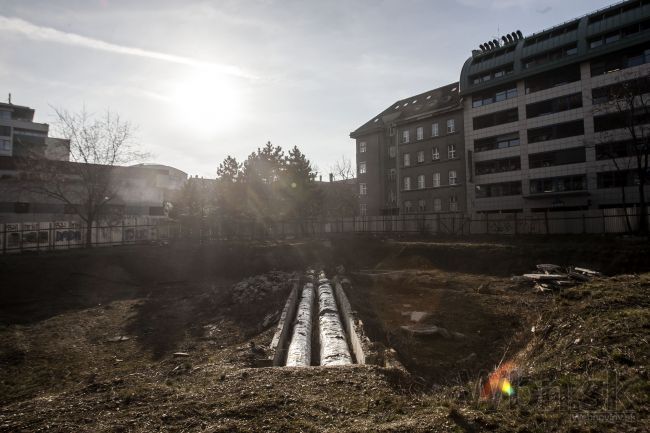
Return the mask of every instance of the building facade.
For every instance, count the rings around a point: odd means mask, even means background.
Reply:
[[[69,140],[53,138],[48,136],[49,132],[49,124],[34,122],[35,109],[24,106],[19,106],[9,103],[0,103],[0,156],[17,157],[24,157],[39,156],[54,160],[69,161],[70,144]]]
[[[635,0],[621,3],[527,37],[516,32],[481,46],[463,66],[460,81],[464,112],[464,133],[468,164],[467,189],[467,208],[476,213],[599,209],[629,206],[639,201],[638,180],[635,176],[635,162],[629,151],[630,130],[625,128],[625,113],[611,101],[611,90],[622,83],[641,82],[641,93],[649,93],[647,77],[650,73],[650,0]],[[650,122],[647,114],[636,119],[642,124]]]
[[[71,174],[69,185],[71,198],[75,196],[72,192],[75,184],[75,175],[78,171],[79,163],[69,161],[70,157],[70,140],[49,137],[49,124],[34,122],[34,109],[9,103],[0,103],[0,223],[29,222],[70,221],[78,220],[74,207],[43,194],[35,193],[31,187],[35,180],[43,179],[43,170]],[[107,206],[107,214],[120,217],[146,216],[151,217],[166,217],[167,211],[166,204],[174,200],[178,192],[187,181],[187,174],[173,167],[154,164],[140,164],[131,166],[93,166],[99,171],[104,170],[108,172],[117,194]]]
[[[453,213],[466,212],[465,183],[465,168],[462,107],[458,82],[398,101],[350,134],[356,141],[356,157],[360,215],[387,215],[429,213]]]

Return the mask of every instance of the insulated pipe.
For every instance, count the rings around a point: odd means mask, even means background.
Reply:
[[[312,315],[313,297],[313,284],[309,282],[304,285],[302,292],[302,296],[299,304],[292,338],[288,349],[287,356],[286,366],[311,366],[311,360]]]
[[[329,282],[319,276],[319,286],[318,290],[319,308],[319,326],[320,348],[320,365],[324,366],[341,365],[347,365],[352,363],[352,359],[350,354],[343,327],[340,320],[335,298],[333,290]]]

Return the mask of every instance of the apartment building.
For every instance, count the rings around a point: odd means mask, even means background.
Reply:
[[[34,122],[35,110],[31,108],[12,104],[10,97],[8,103],[0,103],[0,156],[19,157],[39,156],[54,160],[69,161],[70,144],[68,140],[49,137],[49,124]]]
[[[481,45],[464,64],[459,81],[463,100],[465,145],[468,163],[467,190],[467,208],[476,213],[497,212],[524,212],[599,209],[624,206],[639,200],[638,181],[633,170],[635,163],[629,151],[630,133],[625,127],[625,115],[612,106],[610,98],[612,86],[633,80],[644,84],[650,74],[650,0],[635,0],[620,3],[527,37],[515,32]],[[650,123],[647,115],[640,122]],[[621,189],[625,187],[625,204]]]
[[[466,212],[465,173],[462,103],[459,94],[459,83],[454,83],[397,101],[351,133],[350,137],[356,140],[356,157],[360,215],[395,215],[400,214]]]

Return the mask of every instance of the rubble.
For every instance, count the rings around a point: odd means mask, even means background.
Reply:
[[[590,269],[571,266],[563,267],[553,264],[536,264],[537,272],[524,274],[520,276],[514,276],[510,279],[515,282],[523,284],[532,282],[534,290],[538,292],[545,292],[551,290],[559,290],[565,287],[572,287],[590,281],[601,276],[601,273]]]
[[[273,271],[268,273],[247,278],[239,282],[232,287],[232,299],[234,303],[241,304],[246,304],[261,301],[271,295],[279,293],[286,289],[287,284],[290,284],[292,275],[284,272]],[[266,327],[270,322],[268,320]]]

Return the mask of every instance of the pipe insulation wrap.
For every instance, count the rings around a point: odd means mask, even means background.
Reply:
[[[350,354],[343,327],[341,323],[333,290],[329,282],[320,285],[318,289],[319,311],[320,362],[320,365],[327,366],[352,364],[352,359]]]
[[[313,283],[306,283],[303,288],[302,295],[297,312],[293,335],[288,349],[287,356],[286,366],[311,366],[311,360],[312,319],[312,307],[314,303],[313,294]]]

